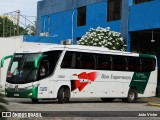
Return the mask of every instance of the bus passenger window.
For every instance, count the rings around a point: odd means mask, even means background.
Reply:
[[[46,69],[43,64],[40,69],[40,76],[46,76]]]
[[[101,70],[111,70],[111,60],[110,56],[106,55],[98,55],[97,59],[98,57],[98,63],[97,67],[99,67],[96,69]]]
[[[155,70],[155,60],[153,59],[144,59],[146,58],[142,59],[142,71],[146,72],[150,72],[154,70]]]
[[[49,64],[48,60],[43,60],[40,65],[39,70],[39,76],[41,79],[49,75]]]
[[[80,69],[80,52],[75,52],[75,69]]]
[[[95,69],[95,59],[94,55],[85,53],[82,53],[80,59],[80,69]]]
[[[128,61],[128,71],[133,71],[137,72],[141,71],[141,66],[140,59],[135,57],[128,57],[127,61],[128,59],[127,63]]]
[[[64,56],[61,66],[61,68],[73,68],[72,63],[72,57],[73,53],[71,52],[66,52],[66,54]]]
[[[50,67],[49,68],[49,74],[50,76],[53,72],[55,68],[57,63],[62,51],[49,51],[51,52],[47,52],[46,54],[48,57]]]
[[[125,57],[121,56],[113,56],[112,59],[113,65],[112,69],[116,71],[125,71],[126,69],[126,62]]]

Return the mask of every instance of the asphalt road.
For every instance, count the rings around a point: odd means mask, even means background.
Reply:
[[[104,120],[108,119],[113,120],[120,120],[118,119],[126,120],[130,119],[137,120],[137,116],[139,120],[140,119],[150,120],[151,119],[155,120],[160,119],[160,107],[154,106],[148,106],[146,100],[141,100],[141,99],[136,103],[125,103],[120,100],[117,99],[112,102],[107,103],[103,103],[100,99],[72,99],[69,103],[61,104],[57,104],[59,103],[55,100],[42,100],[38,102],[40,103],[34,104],[36,103],[32,103],[30,99],[12,98],[5,98],[9,101],[9,105],[7,106],[10,111],[19,113],[20,112],[24,113],[29,112],[33,112],[42,114],[42,118],[35,118],[31,117],[30,119],[48,119],[50,120],[55,119],[60,120],[64,119],[68,120],[73,119],[79,120],[83,119],[92,120],[90,119],[97,120],[97,119]],[[11,120],[18,119],[22,120],[23,119],[29,119],[27,118],[10,118]],[[148,116],[149,115],[154,115],[152,116]],[[138,115],[142,115],[141,117]],[[144,115],[145,115],[147,116],[143,116]]]

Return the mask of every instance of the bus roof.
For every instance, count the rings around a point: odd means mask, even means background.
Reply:
[[[66,45],[50,44],[39,44],[37,45],[33,45],[24,47],[16,51],[15,53],[39,53],[48,51],[57,50],[62,50],[66,49],[64,50],[77,51],[84,51],[96,53],[102,53],[115,54],[120,55],[135,56],[140,57],[151,58],[155,58],[155,56],[154,55],[146,54],[142,54],[129,52],[125,52],[116,50],[110,50],[106,48],[91,46],[75,45]]]
[[[39,53],[43,52],[48,51],[59,49],[60,51],[60,49],[64,49],[64,45],[50,44],[40,44],[36,45],[31,45],[23,47],[16,51],[15,53]]]

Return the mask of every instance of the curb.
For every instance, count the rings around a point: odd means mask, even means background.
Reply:
[[[148,101],[147,106],[155,106],[160,107],[160,104],[151,102],[149,102]]]
[[[141,100],[150,101],[160,101],[160,97],[152,97],[148,98],[140,98]]]

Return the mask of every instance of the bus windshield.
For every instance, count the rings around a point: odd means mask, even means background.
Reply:
[[[37,74],[37,69],[34,68],[34,61],[37,57],[41,55],[40,53],[34,53],[30,54],[15,54],[12,59],[9,66],[7,74],[7,82],[11,83],[20,84],[26,83],[33,82],[36,80]]]

